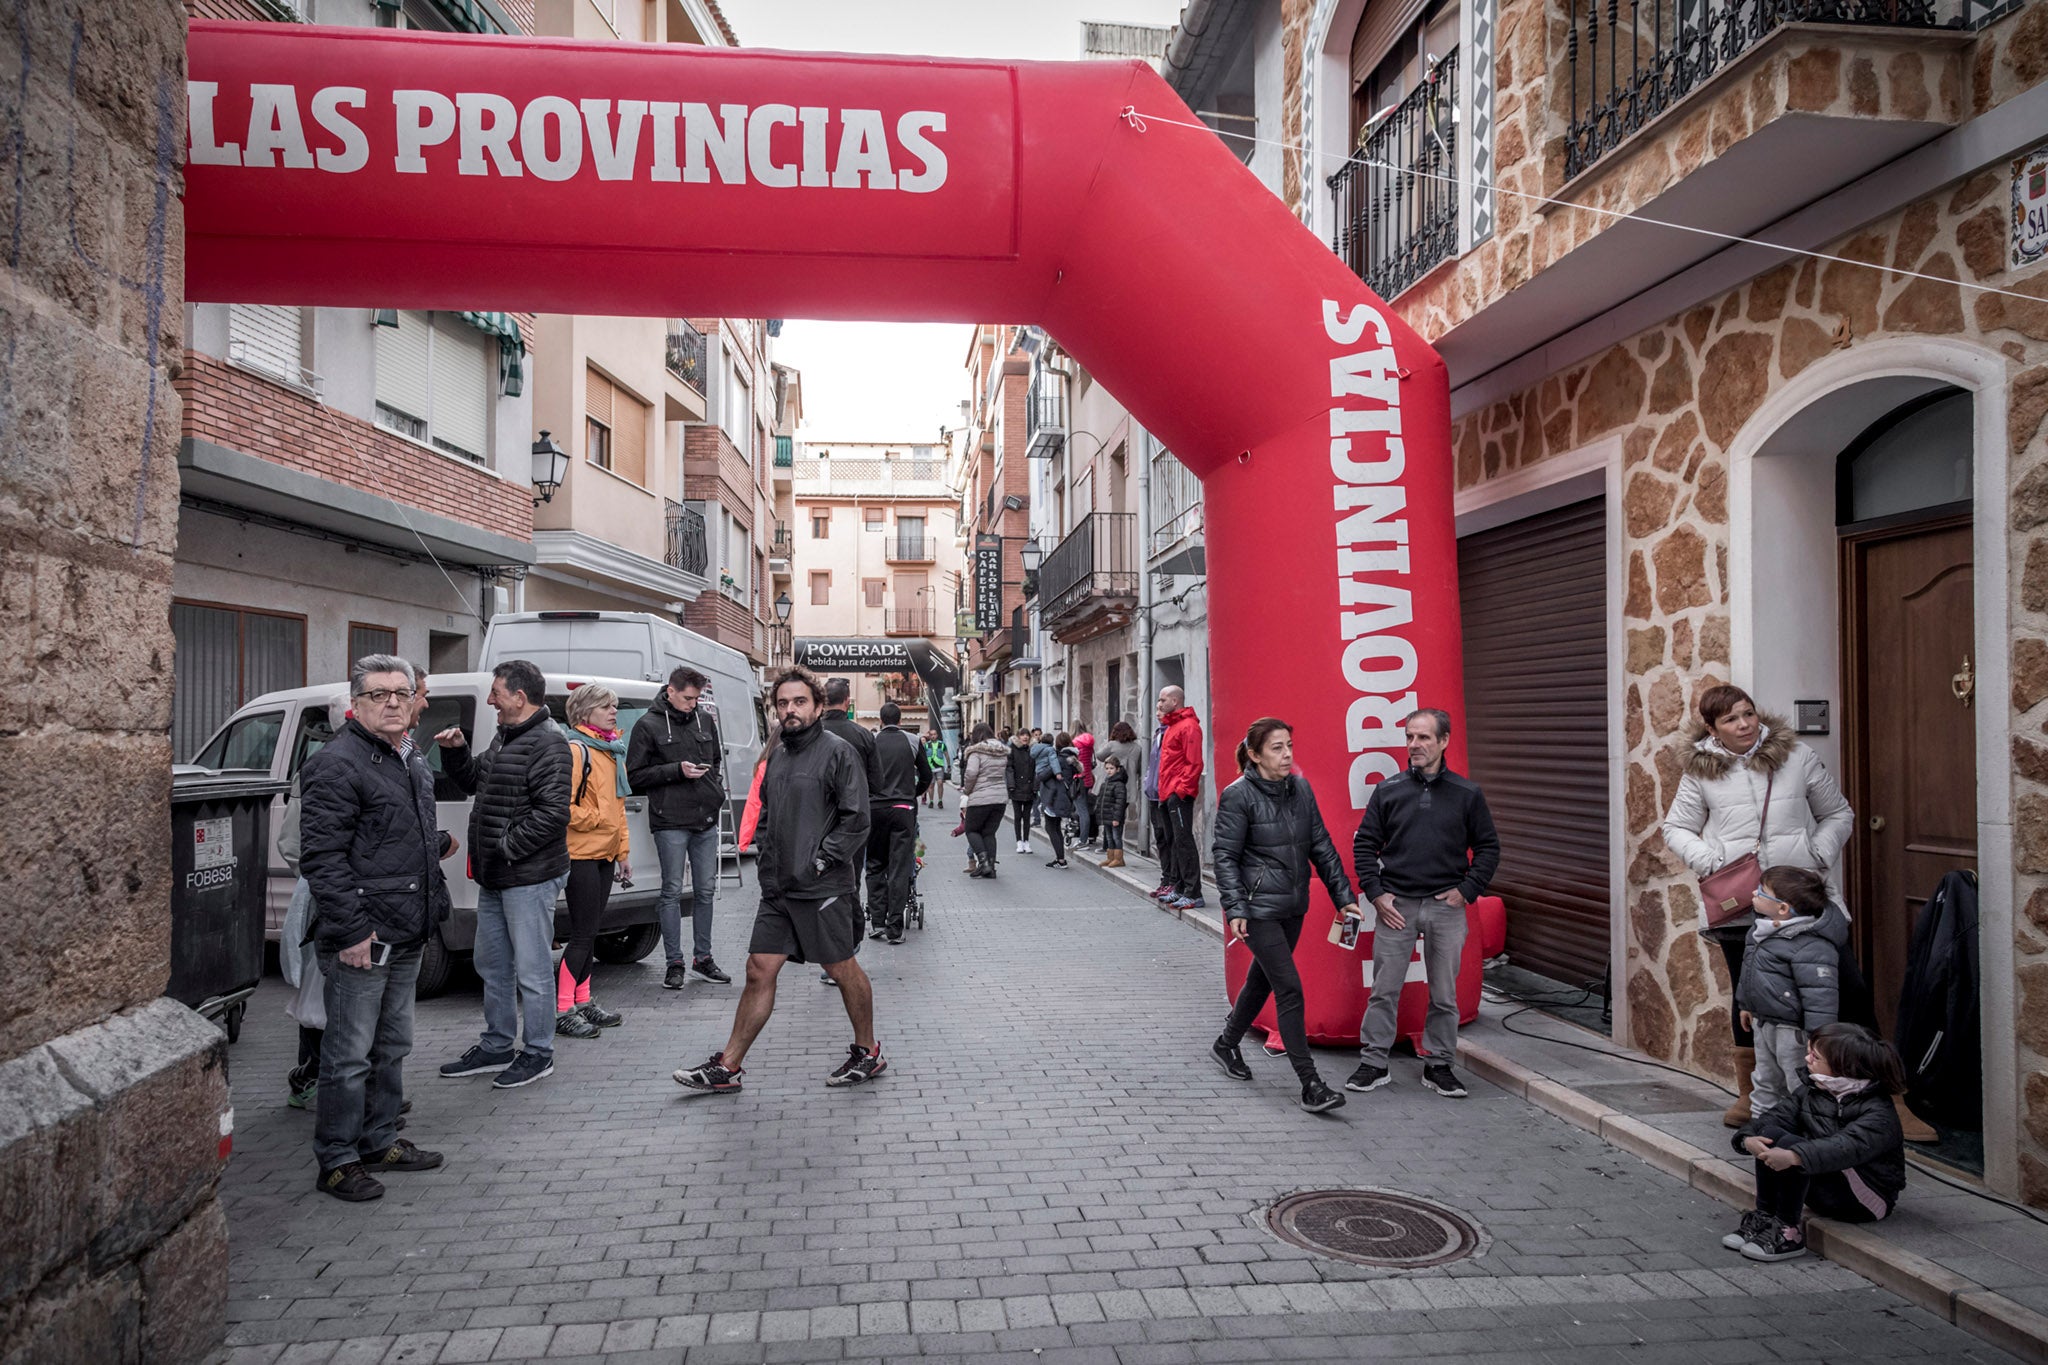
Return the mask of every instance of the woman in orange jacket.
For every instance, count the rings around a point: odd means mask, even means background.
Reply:
[[[629,844],[624,798],[629,793],[624,763],[627,740],[617,730],[618,696],[609,688],[588,683],[570,692],[566,709],[570,727],[566,735],[572,746],[570,819],[567,839],[571,865],[566,891],[571,933],[558,972],[557,1036],[595,1039],[602,1029],[620,1024],[621,1016],[592,1002],[589,987],[595,939],[614,881],[627,867]]]

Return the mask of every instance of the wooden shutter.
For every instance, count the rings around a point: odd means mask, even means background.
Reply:
[[[430,414],[429,386],[431,322],[427,313],[400,310],[396,327],[376,328],[376,402],[421,422],[428,421]]]
[[[301,310],[289,307],[234,304],[229,307],[230,357],[240,363],[274,374],[295,384],[303,383],[301,351]]]
[[[1509,954],[1517,965],[1575,987],[1605,975],[1610,968],[1609,791],[1604,499],[1596,498],[1463,538],[1459,542],[1459,576],[1464,638],[1468,759],[1471,775],[1483,789],[1500,834],[1504,856],[1490,891],[1506,900]]]
[[[613,472],[644,487],[647,482],[648,407],[630,394],[615,388],[613,392]]]
[[[437,317],[433,353],[430,431],[434,444],[483,462],[488,450],[488,411],[491,399],[494,368],[490,351],[495,342],[449,313]]]
[[[1351,86],[1354,91],[1365,84],[1381,61],[1388,55],[1397,40],[1407,34],[1426,8],[1426,0],[1370,0],[1354,35],[1350,57]]]

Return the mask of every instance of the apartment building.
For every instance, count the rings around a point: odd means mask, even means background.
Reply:
[[[967,446],[960,469],[960,512],[969,560],[967,599],[973,610],[972,633],[963,638],[963,729],[985,719],[996,727],[1038,724],[1044,715],[1035,630],[1024,603],[1025,546],[1033,536],[1029,510],[1030,480],[1027,457],[1027,391],[1032,361],[1024,328],[985,323],[977,328],[964,361],[969,397],[962,427]]]
[[[796,589],[789,627],[796,637],[915,639],[953,653],[955,620],[962,600],[963,567],[958,496],[947,481],[947,448],[940,443],[811,441],[794,463],[791,496]],[[906,728],[921,728],[931,720],[924,687],[914,675],[886,673],[853,677],[855,706],[865,718],[886,700],[904,708]]]
[[[793,635],[789,623],[795,607],[794,528],[796,521],[794,494],[795,461],[803,448],[797,434],[804,417],[801,372],[779,362],[772,365],[776,401],[771,476],[772,501],[768,545],[770,624],[769,669],[787,666],[793,659]]]
[[[176,645],[173,756],[187,761],[239,705],[262,692],[345,676],[348,661],[367,652],[396,652],[440,671],[473,664],[483,627],[532,564],[535,319],[510,314],[209,304],[185,309],[186,353],[174,379],[185,404],[180,455],[181,493],[172,621]],[[489,0],[413,0],[378,6],[359,0],[301,0],[286,6],[207,0],[190,11],[206,17],[495,33],[531,32],[531,11]],[[212,762],[265,763],[278,735],[258,722],[208,756]]]
[[[684,425],[684,503],[701,516],[705,529],[711,589],[687,606],[682,622],[694,631],[741,651],[759,668],[768,662],[769,627],[774,622],[768,565],[775,493],[771,483],[777,378],[768,356],[769,337],[781,324],[770,320],[721,318],[696,320],[707,341],[708,419]]]

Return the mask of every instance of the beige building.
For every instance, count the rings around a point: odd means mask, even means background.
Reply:
[[[941,444],[813,441],[792,459],[790,498],[792,633],[796,638],[922,638],[953,654],[956,612],[959,608],[964,554],[959,533],[959,501],[947,480],[947,447]],[[906,729],[929,723],[923,687],[904,675],[882,674],[855,677],[855,704],[865,719],[886,699],[904,706]]]

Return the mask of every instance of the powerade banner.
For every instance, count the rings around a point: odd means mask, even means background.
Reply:
[[[793,642],[794,663],[818,673],[914,672],[926,686],[936,692],[957,691],[962,680],[956,661],[924,639],[880,640],[857,638],[799,638]]]
[[[983,634],[1002,627],[1002,585],[1001,580],[1003,545],[1001,536],[983,534],[976,537],[973,579],[974,584],[975,626]]]

